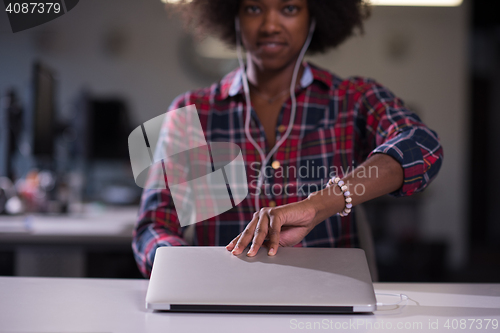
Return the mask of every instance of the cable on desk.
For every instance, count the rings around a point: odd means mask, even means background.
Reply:
[[[375,293],[376,296],[390,296],[399,297],[400,299],[401,300],[395,303],[385,303],[377,302],[376,305],[379,306],[393,306],[401,304],[404,300],[405,304],[401,307],[405,307],[407,305],[408,301],[408,296],[404,294],[400,294],[384,293]]]

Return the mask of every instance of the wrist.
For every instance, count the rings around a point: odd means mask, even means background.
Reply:
[[[328,218],[340,212],[344,209],[345,203],[344,197],[341,192],[337,191],[328,191],[328,188],[312,193],[304,200],[309,202],[315,211],[315,217],[314,221],[315,225],[316,225]]]

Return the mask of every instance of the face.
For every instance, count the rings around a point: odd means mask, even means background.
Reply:
[[[279,70],[295,62],[304,44],[308,34],[310,21],[307,0],[242,0],[239,10],[239,15],[243,45],[247,51],[256,66],[263,70]]]

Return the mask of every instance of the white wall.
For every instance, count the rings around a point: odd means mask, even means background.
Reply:
[[[375,78],[416,109],[424,121],[440,135],[445,155],[444,164],[438,177],[423,195],[424,207],[421,231],[426,238],[448,240],[451,245],[450,260],[456,266],[463,262],[466,249],[466,211],[465,192],[469,129],[466,122],[467,96],[466,78],[468,7],[467,0],[463,6],[455,8],[377,7],[367,24],[365,36],[352,38],[339,49],[312,59],[316,64],[328,68],[342,76],[359,75]],[[21,89],[29,88],[31,63],[36,58],[40,58],[57,70],[60,75],[60,106],[63,114],[70,111],[72,98],[86,85],[96,95],[114,94],[127,97],[133,113],[134,125],[163,113],[176,95],[205,84],[187,75],[182,69],[178,53],[179,39],[183,38],[180,22],[173,17],[169,18],[159,0],[85,0],[69,13],[47,24],[16,34],[10,32],[5,12],[0,13],[0,92],[11,86]],[[105,42],[113,31],[118,31],[115,39],[124,52],[114,56],[106,52]]]

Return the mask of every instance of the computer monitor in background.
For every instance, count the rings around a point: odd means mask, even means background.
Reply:
[[[69,125],[75,134],[76,139],[70,151],[70,156],[74,159],[79,159],[86,164],[97,162],[108,162],[129,161],[128,148],[128,136],[132,130],[127,104],[125,99],[121,97],[95,97],[85,89],[80,92],[75,100],[74,107],[75,112]]]
[[[10,88],[5,95],[0,96],[1,105],[0,114],[0,164],[4,163],[0,171],[0,176],[6,175],[13,183],[19,175],[15,172],[14,163],[14,157],[20,146],[20,140],[23,131],[24,109],[18,95],[17,90]]]
[[[86,91],[82,93],[75,105],[76,109],[73,118],[63,123],[57,117],[57,108],[56,101],[57,87],[56,72],[42,63],[38,62],[34,65],[33,80],[34,89],[33,94],[32,135],[32,151],[37,169],[53,171],[56,182],[65,181],[67,175],[74,171],[84,175],[84,199],[93,200],[101,199],[108,188],[114,189],[109,193],[119,193],[115,190],[119,184],[125,186],[132,180],[128,151],[128,136],[132,129],[129,119],[127,104],[125,98],[112,96],[96,97]],[[119,202],[117,198],[105,200]],[[126,197],[121,194],[117,197]],[[58,144],[56,150],[56,139]]]
[[[86,90],[80,93],[75,104],[75,116],[72,121],[76,136],[71,155],[73,160],[81,162],[74,166],[82,171],[85,179],[82,194],[84,199],[89,201],[100,200],[106,203],[117,204],[127,204],[136,202],[140,192],[133,180],[128,151],[128,136],[133,129],[130,120],[130,116],[126,98],[121,96],[94,96]]]
[[[129,119],[129,115],[126,101],[121,97],[95,98],[89,100],[88,129],[88,161],[90,165],[87,194],[91,197],[109,204],[130,204],[136,202],[140,194],[132,178],[128,149],[128,136],[132,130]]]
[[[91,161],[129,161],[128,144],[128,136],[132,129],[130,123],[126,102],[120,98],[107,98],[103,99],[90,99],[88,102],[88,117],[87,154],[87,158]]]
[[[32,149],[33,154],[38,162],[48,163],[52,164],[54,157],[54,144],[56,136],[56,120],[55,95],[56,85],[55,74],[51,69],[39,62],[34,63],[33,76],[33,135],[32,139],[33,144]]]

